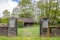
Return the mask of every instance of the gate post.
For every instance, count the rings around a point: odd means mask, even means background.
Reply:
[[[17,36],[17,18],[12,17],[12,18],[9,19],[9,23],[8,32],[8,36]]]
[[[49,29],[50,31],[49,26],[49,19],[46,17],[44,17],[40,19],[40,36],[47,37],[45,36],[50,36],[50,34]]]

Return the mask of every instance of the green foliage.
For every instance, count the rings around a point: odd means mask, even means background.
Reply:
[[[1,22],[1,17],[0,19],[0,24]]]
[[[60,26],[60,19],[57,19],[57,23],[59,24],[56,25]]]
[[[30,18],[33,17],[33,14],[32,14],[34,10],[31,5],[31,0],[21,0],[18,5],[23,7],[22,8],[21,12],[22,10],[21,14],[17,15],[20,17]],[[28,7],[28,8],[27,9],[27,7]]]
[[[23,13],[18,15],[21,17],[30,18],[32,18],[33,15],[30,13]]]
[[[41,14],[40,18],[44,16],[47,16],[50,20],[52,25],[54,25],[58,24],[58,20],[59,18],[57,17],[60,17],[60,9],[59,11],[60,8],[58,6],[58,2],[54,2],[51,0],[50,0],[48,4],[47,2],[43,4],[43,2],[42,1],[38,1],[37,4],[38,8],[42,10],[41,13]],[[45,11],[44,12],[44,10],[45,10]]]
[[[19,28],[23,28],[24,26],[24,22],[22,21],[18,21],[18,26]]]
[[[4,14],[8,14],[11,13],[7,10],[4,10],[3,13]]]
[[[33,13],[32,15],[34,9],[30,7],[28,8],[22,9],[22,13],[18,15],[20,16],[19,17],[31,18],[33,17]]]
[[[9,18],[1,18],[1,23],[9,23]]]
[[[21,0],[18,5],[26,6],[26,4],[31,4],[31,0]]]
[[[9,18],[10,16],[10,12],[8,10],[4,10],[3,13],[4,17]]]

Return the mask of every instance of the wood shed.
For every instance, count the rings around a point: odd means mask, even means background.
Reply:
[[[23,21],[24,22],[24,26],[32,26],[34,22],[33,19],[34,18],[18,18],[18,21]]]

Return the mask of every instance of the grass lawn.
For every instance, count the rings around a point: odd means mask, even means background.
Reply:
[[[33,25],[33,27],[21,28],[18,29],[18,34],[19,36],[23,36],[23,34],[30,34],[31,36],[39,36],[39,25]],[[24,32],[25,31],[25,32]],[[26,31],[27,31],[27,32]],[[26,33],[25,33],[26,32]]]
[[[33,27],[27,27],[27,28],[18,28],[18,36],[17,37],[5,37],[5,36],[0,36],[0,40],[60,40],[60,37],[51,37],[51,38],[50,37],[39,37],[39,25],[35,25]],[[28,37],[25,36],[23,36],[24,34],[28,34]],[[30,36],[31,35],[31,36]],[[30,36],[30,37],[29,36]]]

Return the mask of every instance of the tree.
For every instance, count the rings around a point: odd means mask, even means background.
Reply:
[[[4,17],[8,17],[6,18],[10,17],[10,12],[8,10],[4,10],[3,13]]]
[[[33,15],[30,13],[23,13],[18,15],[21,17],[29,18],[33,18]]]
[[[57,3],[52,1],[52,0],[49,1],[49,3],[46,2],[46,3],[43,4],[43,2],[40,1],[37,3],[37,5],[39,9],[44,10],[41,12],[41,16],[47,16],[50,20],[52,24],[57,24],[57,20],[60,15],[59,14],[60,14],[59,10],[60,11],[58,6],[58,2]],[[42,15],[42,14],[44,14]],[[45,12],[44,12],[45,11]]]
[[[21,0],[18,5],[23,7],[22,8],[21,11],[22,9],[22,13],[18,15],[20,16],[18,17],[25,17],[30,18],[33,14],[32,13],[34,9],[31,7],[31,0]]]
[[[18,5],[21,6],[19,5],[26,6],[27,4],[31,4],[31,0],[21,0]]]

